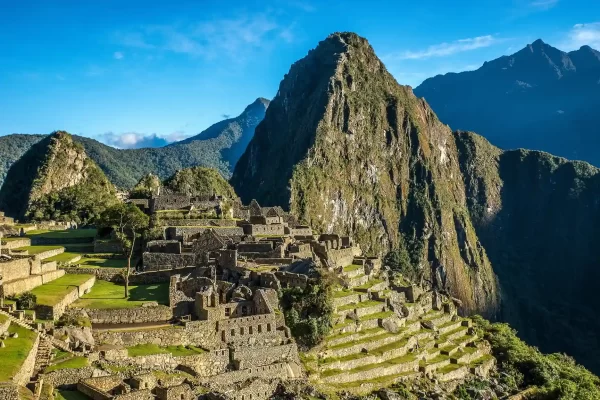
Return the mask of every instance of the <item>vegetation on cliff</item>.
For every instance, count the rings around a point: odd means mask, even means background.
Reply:
[[[10,215],[20,219],[72,221],[85,224],[97,218],[104,209],[117,201],[114,188],[99,168],[86,154],[82,146],[74,142],[67,132],[58,131],[32,146],[8,171],[7,178],[0,191],[0,208]]]
[[[564,400],[572,399],[585,400],[600,399],[600,379],[580,365],[576,364],[574,359],[564,354],[543,354],[536,348],[528,345],[517,337],[516,331],[507,324],[503,323],[497,323],[493,324],[480,317],[474,318],[479,335],[487,340],[491,344],[493,354],[499,364],[500,372],[499,376],[502,382],[515,390],[523,390],[529,388],[529,394],[526,398],[532,400],[545,400],[549,399]],[[467,400],[466,396],[461,398]]]
[[[228,199],[233,199],[237,198],[236,194],[232,187],[222,176],[217,170],[211,168],[201,167],[194,167],[183,169],[178,171],[164,182],[164,187],[172,191],[192,196],[203,196],[220,195],[224,196]]]
[[[600,205],[597,200],[600,190],[600,170],[584,162],[573,162],[541,152],[520,150],[502,152],[480,136],[467,132],[456,132],[456,139],[467,192],[467,201],[477,234],[486,250],[502,288],[502,310],[501,319],[511,324],[527,342],[538,346],[545,352],[566,352],[595,372],[600,371],[600,350],[596,338],[600,325],[597,315],[600,300],[596,294],[600,273],[598,266],[597,250],[600,245],[600,229],[597,222],[600,218]]]

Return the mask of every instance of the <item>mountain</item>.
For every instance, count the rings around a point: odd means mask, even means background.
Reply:
[[[215,167],[224,177],[229,177],[237,160],[254,134],[254,128],[263,118],[269,101],[263,98],[259,98],[247,107],[239,116],[216,123],[198,135],[161,148],[117,149],[103,144],[93,139],[73,135],[75,140],[83,145],[87,153],[102,169],[114,185],[121,188],[132,188],[146,173],[153,173],[162,179],[168,178],[179,169],[196,166]],[[44,135],[7,135],[0,138],[0,179],[4,179],[5,171],[34,143],[42,139]]]
[[[116,191],[99,167],[87,155],[81,145],[73,141],[72,137],[65,132],[55,132],[34,145],[17,161],[8,170],[5,182],[0,191],[0,207],[7,215],[21,219],[50,220],[74,220],[80,223],[85,223],[92,220],[99,215],[106,206],[116,201]]]
[[[568,158],[585,160],[600,167],[600,153],[596,150],[600,144],[600,115],[597,111],[600,107],[600,52],[586,46],[568,53],[558,50],[539,39],[511,56],[504,56],[486,63],[476,71],[446,74],[427,79],[414,90],[415,94],[426,99],[441,120],[455,129],[475,131],[484,136],[496,145],[504,149],[527,148],[546,151]]]
[[[221,195],[228,199],[236,199],[237,196],[230,184],[215,169],[203,167],[193,167],[177,171],[173,176],[167,179],[164,183],[165,188],[173,192],[185,194],[191,196],[202,196]]]
[[[600,372],[600,346],[597,341],[599,299],[594,293],[600,267],[595,250],[599,244],[600,182],[599,170],[585,162],[573,162],[538,151],[502,151],[477,134],[451,130],[443,124],[425,101],[416,97],[409,87],[399,85],[381,63],[366,40],[352,33],[337,33],[330,36],[289,69],[247,149],[236,165],[231,182],[244,203],[255,197],[261,205],[283,205],[320,232],[344,232],[352,234],[366,252],[388,253],[387,264],[405,273],[427,280],[461,300],[463,312],[480,312],[509,322],[520,334],[545,351],[567,352],[588,367]]]
[[[469,216],[455,142],[451,131],[439,121],[426,103],[416,98],[409,87],[398,85],[365,39],[350,33],[336,33],[323,41],[303,59],[293,64],[280,86],[246,151],[236,165],[231,182],[245,204],[255,197],[261,205],[282,205],[320,232],[344,232],[352,235],[367,253],[384,253],[391,249],[409,250],[416,275],[432,281],[436,286],[446,288],[462,300],[466,312],[496,313],[498,296],[496,280],[487,256],[477,238]]]

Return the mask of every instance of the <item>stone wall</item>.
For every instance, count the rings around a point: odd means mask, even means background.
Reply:
[[[82,379],[106,375],[109,373],[93,367],[83,367],[85,368],[65,369],[56,370],[44,375],[44,382],[47,383],[56,388],[72,389]]]
[[[280,362],[287,362],[289,361],[298,362],[298,351],[295,343],[291,343],[277,346],[263,346],[239,347],[232,350],[232,355],[231,357],[237,369],[247,369],[255,367],[267,365]]]
[[[118,367],[136,366],[144,370],[159,370],[168,371],[183,367],[187,371],[193,371],[193,374],[199,377],[207,377],[223,373],[225,372],[230,361],[229,349],[218,349],[195,355],[181,356],[174,356],[170,353],[164,354],[157,354],[126,358],[112,361],[111,365]]]
[[[55,270],[47,272],[42,274],[42,283],[45,284],[57,279],[65,275],[65,271],[61,269],[62,270]]]
[[[93,331],[93,335],[97,344],[107,344],[130,347],[140,344],[151,343],[162,346],[181,345],[193,345],[208,349],[216,349],[222,344],[215,328],[215,324],[207,321],[194,321],[186,323],[186,327],[172,327],[160,329],[147,329],[136,331]]]
[[[23,237],[23,238],[14,239],[10,240],[3,240],[1,241],[2,245],[2,249],[3,253],[6,253],[5,250],[11,250],[17,248],[29,246],[31,245],[31,240],[28,238]]]
[[[137,323],[160,322],[165,322],[171,320],[173,316],[172,309],[169,307],[162,305],[157,306],[145,306],[132,308],[114,309],[86,309],[84,310],[88,315],[92,323],[97,324],[126,324]]]
[[[252,224],[246,224],[242,226],[244,234],[251,235],[267,235],[280,236],[285,235],[285,225],[281,224],[262,225]]]
[[[327,258],[331,266],[338,267],[344,267],[352,264],[355,254],[355,250],[352,246],[347,248],[335,249],[331,249],[327,251]]]
[[[50,262],[45,262],[41,263],[41,272],[43,273],[53,271],[57,269],[57,262],[55,261],[48,261]]]
[[[19,388],[18,386],[14,384],[6,383],[2,382],[1,384],[0,382],[0,399],[5,400],[20,400],[19,397]]]
[[[34,258],[42,260],[48,258],[61,254],[65,251],[64,247],[60,247],[58,248],[57,248],[41,252],[35,255],[34,254]]]
[[[187,227],[181,226],[176,226],[174,227],[168,227],[165,231],[166,239],[171,240],[181,240],[185,242],[193,241],[197,237],[203,233],[208,229],[212,229],[220,236],[244,236],[244,230],[240,227],[203,227],[191,226]]]
[[[154,253],[164,253],[181,254],[182,251],[181,246],[181,242],[174,240],[154,240],[148,242],[146,246],[147,252]]]
[[[36,335],[36,338],[26,358],[19,369],[17,373],[13,376],[12,381],[19,385],[25,386],[29,381],[34,369],[38,349],[39,341],[39,335]]]
[[[11,322],[10,319],[7,318],[4,322],[0,322],[0,335],[1,335],[8,330],[9,327]]]
[[[212,383],[223,385],[224,384],[229,384],[237,382],[241,382],[251,378],[259,378],[272,380],[273,379],[288,379],[288,372],[289,368],[288,363],[277,363],[268,365],[250,368],[248,369],[233,371],[224,373],[210,378]]]
[[[211,226],[232,227],[236,227],[236,221],[231,219],[170,219],[164,219],[160,218],[157,222],[158,226],[172,227],[183,226],[201,226],[206,227]]]
[[[145,271],[153,271],[173,269],[187,267],[196,265],[196,255],[192,253],[171,254],[169,253],[157,253],[143,252],[143,263]]]
[[[23,256],[13,255],[11,260],[0,260],[0,273],[4,282],[8,282],[14,280],[29,277],[32,268],[41,268],[39,265],[35,266],[31,265],[36,263],[40,265],[40,260],[35,260],[28,256]]]
[[[94,253],[122,253],[123,251],[122,247],[119,241],[115,240],[94,240]]]
[[[85,379],[77,383],[77,390],[82,393],[86,396],[93,400],[109,400],[113,399],[113,396],[106,392],[87,383]]]
[[[185,275],[196,271],[198,267],[192,266],[190,267],[180,268],[173,270],[152,271],[140,273],[135,273],[129,276],[129,280],[130,284],[152,284],[169,282],[171,276],[179,274]],[[122,269],[114,268],[66,268],[67,273],[72,274],[88,274],[95,275],[96,279],[119,283],[124,283],[122,272]]]
[[[254,253],[258,253],[271,252],[273,249],[273,242],[267,241],[261,242],[248,242],[246,243],[242,242],[237,245],[237,249],[239,253],[247,253],[245,252]]]
[[[139,390],[119,395],[114,396],[112,400],[154,400],[156,399],[150,390],[146,389],[142,389],[144,390]],[[183,398],[173,399],[174,400],[181,400]],[[183,399],[184,400],[188,399]]]
[[[10,282],[6,282],[0,286],[0,291],[1,289],[3,295],[7,297],[31,290],[36,287],[42,285],[42,275],[33,275],[32,276],[14,281]]]

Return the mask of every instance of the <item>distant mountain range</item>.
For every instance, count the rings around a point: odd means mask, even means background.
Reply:
[[[600,166],[600,89],[600,53],[587,45],[568,53],[559,50],[541,41],[537,40],[516,53],[486,63],[476,71],[446,74],[427,79],[414,90],[415,95],[426,99],[442,122],[449,124],[452,129],[475,131],[484,136],[494,144],[504,149],[523,148],[541,150],[572,159],[581,159]]]
[[[147,173],[157,174],[161,179],[166,179],[179,169],[195,166],[215,167],[225,177],[229,177],[238,159],[253,136],[255,127],[263,118],[270,101],[259,97],[238,116],[218,122],[196,136],[160,148],[117,149],[86,137],[73,136],[74,140],[82,144],[87,154],[104,172],[112,183],[119,188],[131,188]],[[8,169],[17,160],[33,145],[46,136],[37,134],[14,134],[0,137],[0,184],[4,181]]]

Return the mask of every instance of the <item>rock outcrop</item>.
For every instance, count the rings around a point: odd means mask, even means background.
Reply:
[[[409,87],[400,86],[386,69],[366,40],[352,33],[336,33],[324,40],[304,58],[294,64],[281,83],[278,91],[247,149],[234,170],[232,184],[245,203],[255,197],[261,204],[286,206],[302,220],[322,232],[342,232],[352,235],[367,253],[381,254],[404,245],[410,247],[413,263],[419,274],[439,288],[444,288],[462,299],[465,311],[493,314],[498,306],[496,280],[486,254],[478,240],[468,212],[465,189],[452,130],[440,122],[425,102],[415,97]]]

